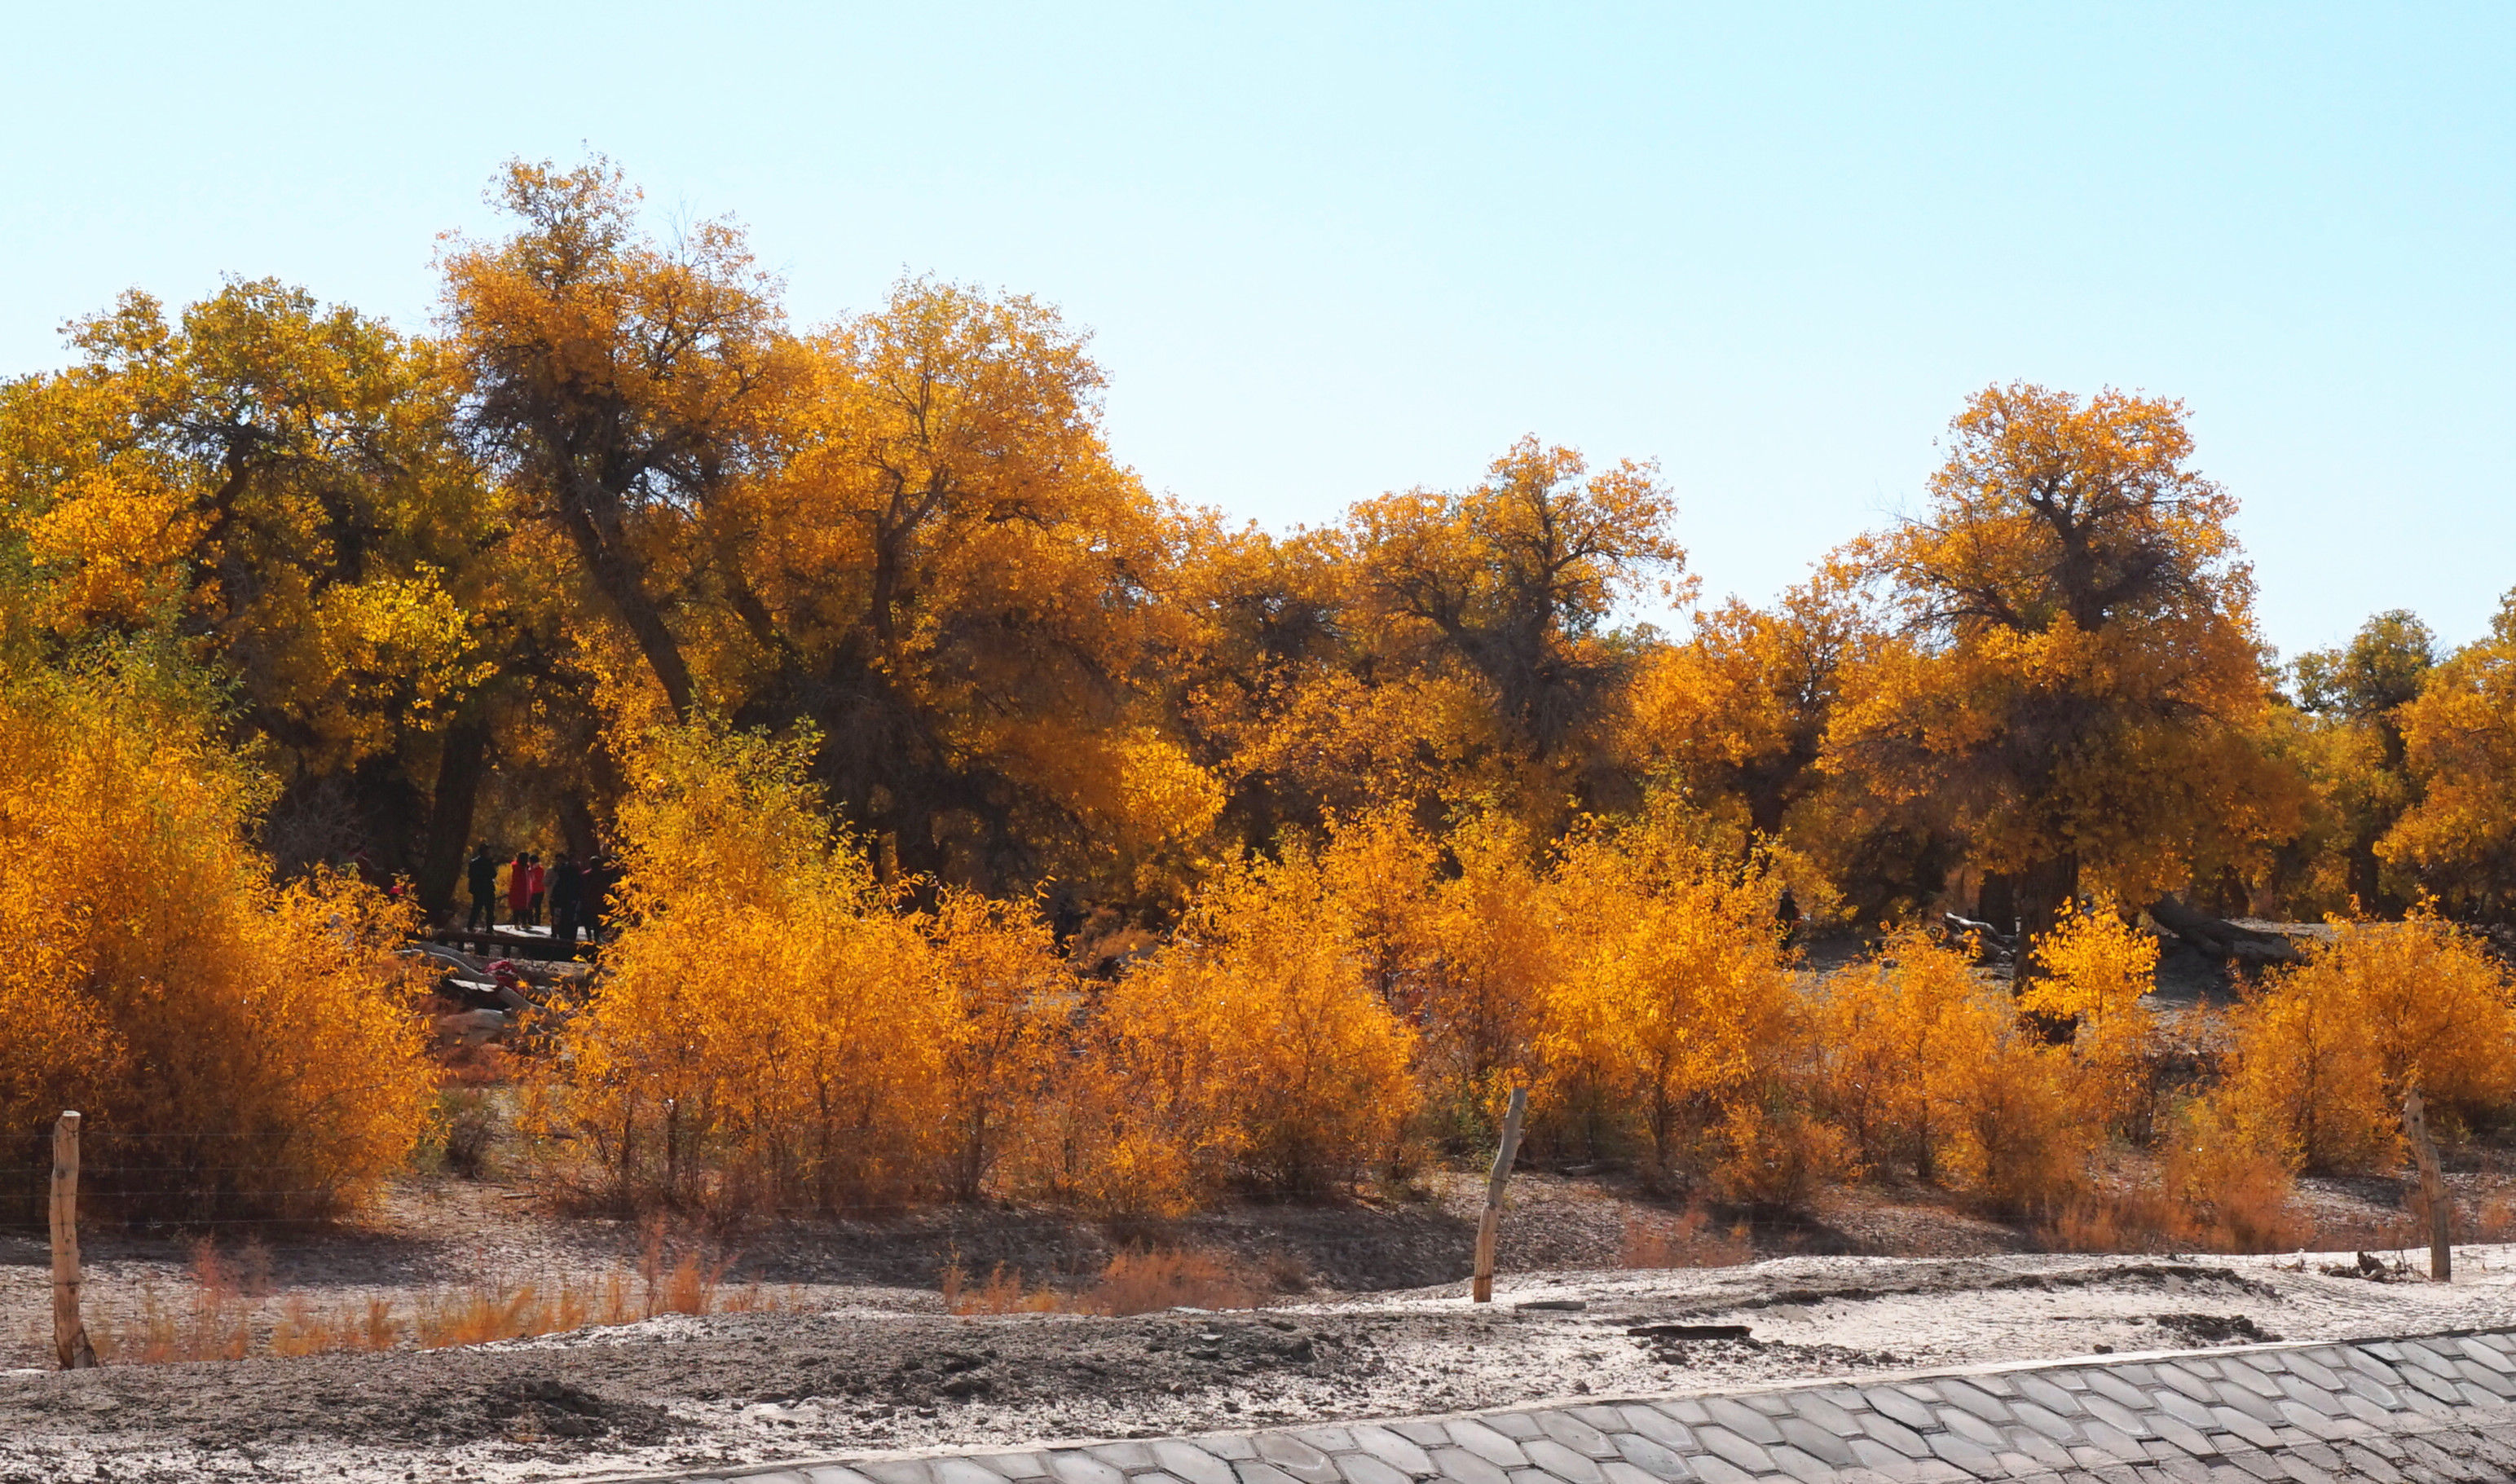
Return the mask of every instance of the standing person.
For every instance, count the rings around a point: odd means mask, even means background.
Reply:
[[[581,912],[583,876],[571,855],[563,851],[552,868],[548,880],[549,902],[552,914],[555,942],[566,945],[572,958]]]
[[[521,849],[507,868],[506,892],[510,926],[521,930],[525,926],[526,914],[530,898],[530,855]]]
[[[543,925],[543,910],[546,887],[546,872],[539,855],[536,851],[530,858],[529,897],[527,919],[530,927],[537,929]]]
[[[498,868],[485,841],[480,843],[467,864],[467,876],[472,904],[466,930],[493,929],[496,926],[494,904],[496,894]]]
[[[618,874],[615,865],[607,854],[597,853],[588,862],[581,886],[583,902],[582,911],[590,941],[599,944],[604,941],[612,905],[611,895]]]

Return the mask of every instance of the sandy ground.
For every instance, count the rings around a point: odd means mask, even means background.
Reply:
[[[1451,1412],[1563,1397],[1720,1389],[1747,1382],[2269,1340],[2322,1340],[2516,1324],[2516,1247],[2472,1247],[2453,1286],[2326,1276],[2321,1259],[2089,1257],[2034,1254],[1956,1258],[1789,1257],[1726,1268],[1527,1273],[1505,1278],[1493,1306],[1471,1306],[1459,1284],[1233,1313],[1178,1312],[1122,1319],[1065,1315],[948,1316],[926,1290],[860,1288],[851,1301],[812,1312],[686,1316],[474,1348],[0,1375],[0,1480],[560,1479],[882,1450],[1219,1430],[1287,1422]],[[1691,1340],[1664,1326],[1746,1324],[1749,1339]]]

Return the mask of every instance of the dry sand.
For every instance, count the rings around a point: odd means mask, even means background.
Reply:
[[[686,1317],[464,1349],[0,1376],[0,1480],[565,1479],[871,1451],[1223,1430],[1283,1422],[1446,1413],[1566,1397],[1665,1394],[1805,1377],[1873,1375],[1955,1365],[2285,1339],[2322,1340],[2516,1324],[2516,1247],[2470,1247],[2453,1286],[2325,1276],[2320,1259],[2100,1257],[2014,1255],[1960,1258],[1795,1257],[1717,1269],[1526,1273],[1505,1278],[1494,1306],[1471,1306],[1458,1285],[1229,1314],[945,1316],[929,1291],[866,1288],[823,1312]],[[1749,1340],[1674,1340],[1649,1326],[1745,1323]]]

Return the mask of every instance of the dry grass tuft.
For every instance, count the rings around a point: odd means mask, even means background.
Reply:
[[[1697,1207],[1671,1217],[1629,1216],[1624,1226],[1618,1266],[1628,1269],[1695,1268],[1736,1265],[1752,1260],[1755,1253],[1743,1222],[1725,1232],[1714,1227],[1707,1213]]]
[[[1264,1272],[1253,1274],[1227,1257],[1196,1249],[1137,1248],[1115,1255],[1092,1284],[1078,1291],[1063,1291],[1046,1285],[1027,1289],[1021,1275],[997,1264],[983,1283],[973,1288],[956,1256],[945,1267],[940,1284],[947,1312],[964,1315],[1043,1312],[1069,1312],[1120,1316],[1157,1312],[1174,1308],[1243,1309],[1262,1307],[1271,1300],[1271,1291],[1309,1279],[1298,1263],[1270,1263]]]

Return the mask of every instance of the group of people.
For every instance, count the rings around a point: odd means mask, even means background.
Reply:
[[[546,866],[538,852],[521,851],[502,865],[483,841],[467,863],[467,883],[472,900],[468,929],[492,929],[499,926],[498,908],[503,902],[507,926],[529,932],[541,928],[547,908],[554,942],[574,945],[581,928],[589,942],[600,942],[612,887],[617,878],[616,866],[603,856],[591,856],[581,864],[564,850]]]

